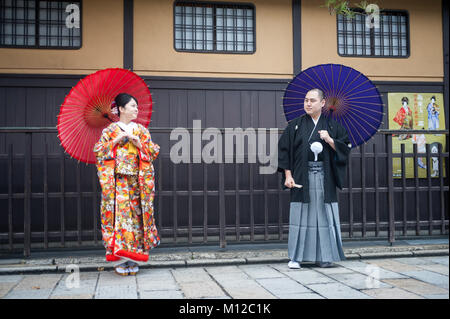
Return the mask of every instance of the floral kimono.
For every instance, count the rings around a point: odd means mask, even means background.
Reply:
[[[127,125],[116,121],[103,130],[101,138],[93,148],[97,158],[98,177],[102,189],[101,208],[101,226],[107,261],[116,261],[122,258],[145,262],[148,258],[149,250],[159,245],[160,241],[155,223],[153,206],[154,194],[154,170],[152,162],[156,159],[159,153],[159,146],[151,141],[150,133],[144,126],[132,122]],[[113,147],[113,140],[123,131],[129,131],[140,138],[142,149],[138,149],[129,139],[123,139]]]

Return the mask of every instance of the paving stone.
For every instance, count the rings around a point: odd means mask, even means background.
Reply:
[[[378,280],[390,278],[406,278],[408,277],[399,273],[384,269],[377,264],[373,263],[363,263],[359,263],[343,264],[344,267],[351,269],[366,276],[371,276]],[[416,268],[419,269],[421,268]]]
[[[95,299],[137,299],[137,291],[135,286],[126,286],[116,285],[114,286],[97,286],[97,288],[95,292]]]
[[[179,285],[184,294],[185,298],[196,298],[215,297],[226,296],[225,292],[214,282],[211,279],[210,281],[188,282],[183,282],[179,283]]]
[[[335,280],[325,275],[314,270],[302,269],[301,270],[284,272],[286,275],[304,285],[312,284],[317,283],[326,283],[335,282]]]
[[[240,285],[230,285],[222,286],[228,295],[235,299],[276,299],[276,297],[261,286],[253,280],[244,280],[240,282]]]
[[[369,264],[376,265],[384,269],[394,272],[398,273],[402,271],[412,271],[421,270],[421,268],[417,266],[413,265],[408,265],[395,260],[383,259],[379,260],[368,260],[367,263]]]
[[[10,290],[18,284],[24,277],[25,276],[19,275],[3,275],[1,276],[0,277],[0,298],[2,298],[6,295],[7,295]]]
[[[409,265],[419,265],[432,264],[434,263],[430,260],[426,258],[416,257],[411,257],[407,258],[393,258],[393,260]]]
[[[140,298],[143,299],[184,299],[184,297],[181,291],[179,290],[165,290],[163,291],[144,291],[140,292]]]
[[[327,268],[321,268],[317,266],[312,268],[315,271],[317,271],[326,275],[344,273],[351,273],[354,272],[350,269],[344,267],[338,266]]]
[[[394,272],[387,271],[381,268],[377,265],[371,264],[366,262],[354,261],[345,261],[336,263],[346,268],[350,269],[354,271],[362,274],[366,276],[371,275],[378,280],[382,278],[406,278],[405,276]]]
[[[171,270],[172,273],[174,277],[178,283],[184,283],[193,282],[208,281],[212,279],[204,269],[199,267],[194,267],[196,268],[178,268]]]
[[[1,275],[0,278],[0,283],[16,283],[22,280],[25,277],[22,275]]]
[[[48,299],[52,291],[52,289],[14,289],[2,298],[6,299]]]
[[[385,288],[390,286],[385,283],[381,282],[375,278],[371,276],[357,273],[352,273],[348,274],[344,273],[342,274],[330,274],[330,277],[346,285],[356,289],[362,289]]]
[[[315,293],[293,293],[289,294],[281,294],[277,296],[281,299],[324,299],[323,297]]]
[[[423,270],[419,271],[412,271],[402,272],[402,275],[403,274],[428,283],[442,288],[449,289],[449,285],[448,276],[447,276],[426,270]]]
[[[428,265],[417,265],[421,268],[429,271],[438,273],[444,275],[449,276],[449,269],[448,265],[438,264],[432,264]]]
[[[170,270],[171,269],[140,269],[140,270],[136,276],[138,282],[142,282],[155,280],[159,281],[168,280],[173,280],[174,278]]]
[[[300,271],[297,269],[290,269],[287,262],[283,263],[270,263],[266,265],[280,272],[284,272],[283,273],[294,271],[292,272]],[[302,269],[304,269],[303,267]]]
[[[446,294],[442,294],[432,295],[434,294],[428,295],[424,295],[425,298],[430,299],[449,299],[449,295],[448,293]]]
[[[215,280],[221,284],[232,283],[238,281],[236,282],[243,280],[247,280],[251,279],[247,274],[241,271],[242,272],[225,273],[212,275],[213,279]]]
[[[239,268],[249,275],[251,277],[255,279],[264,278],[279,278],[284,277],[284,275],[278,271],[266,265],[248,265],[244,266],[240,266]]]
[[[47,290],[45,289],[51,290],[55,287],[58,282],[62,277],[62,274],[43,274],[39,275],[29,275],[25,276],[13,290],[32,290],[30,289],[39,290]]]
[[[0,298],[2,298],[18,283],[13,282],[0,282]]]
[[[380,288],[376,289],[372,289],[362,290],[360,291],[372,297],[379,299],[423,299],[423,297],[413,293],[397,288]]]
[[[221,274],[238,273],[242,273],[242,270],[238,267],[234,265],[229,265],[231,266],[222,266],[206,267],[205,269],[209,274],[214,275]]]
[[[113,271],[108,271],[110,272],[100,272],[99,275],[98,282],[97,286],[115,286],[113,285],[122,286],[131,286],[136,287],[136,276],[122,276],[117,274]]]
[[[223,265],[244,264],[246,264],[246,260],[243,258],[238,258],[236,259],[209,259],[187,260],[186,263],[187,266],[204,266]]]
[[[272,294],[278,297],[283,294],[298,293],[306,293],[311,291],[302,285],[295,281],[289,278],[267,278],[265,279],[257,279],[257,282],[266,289]]]
[[[449,266],[449,256],[444,256],[440,257],[425,257],[425,259],[427,259],[435,263],[437,263]]]
[[[99,275],[99,273],[89,273],[79,273],[79,280],[77,284],[76,279],[73,277],[69,278],[69,276],[74,276],[71,274],[65,274],[61,279],[56,287],[52,293],[51,298],[55,296],[67,296],[65,297],[80,295],[90,295],[91,297],[94,295]],[[75,281],[70,279],[73,278],[75,279]]]
[[[323,284],[317,284],[307,285],[307,287],[322,296],[328,299],[370,299],[371,297],[357,290],[340,283],[327,283]]]
[[[56,295],[52,294],[50,297],[50,299],[91,299],[95,296],[92,294],[80,294],[62,295]]]
[[[382,281],[393,286],[424,296],[424,295],[439,294],[448,294],[448,290],[426,283],[422,281],[410,278],[411,279],[387,279]]]
[[[343,261],[335,262],[334,264],[356,271],[360,272],[362,271],[363,273],[364,269],[369,265],[365,262],[361,261],[351,261],[345,260],[347,261]]]
[[[138,281],[138,284],[137,289],[142,292],[143,291],[152,291],[157,290],[155,291],[170,290],[175,290],[179,289],[179,287],[176,283],[174,279],[169,279],[171,280],[162,280],[142,281]]]

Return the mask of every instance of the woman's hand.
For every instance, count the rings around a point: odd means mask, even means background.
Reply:
[[[125,138],[129,136],[128,135],[126,132],[120,132],[117,136],[113,141],[114,146],[115,145]]]
[[[129,140],[138,148],[141,149],[142,147],[142,145],[138,136],[134,135],[128,135]]]

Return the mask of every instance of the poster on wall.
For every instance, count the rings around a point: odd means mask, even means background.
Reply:
[[[388,116],[390,130],[446,130],[443,97],[443,93],[388,93],[388,101],[389,111]],[[445,134],[413,134],[406,132],[403,134],[397,134],[392,136],[392,153],[401,153],[401,144],[405,144],[405,153],[413,153],[413,145],[416,144],[418,153],[426,153],[426,144],[430,144],[430,149],[431,157],[428,164],[425,157],[419,157],[416,164],[418,167],[418,178],[427,178],[427,165],[430,165],[430,173],[431,177],[435,178],[439,177],[439,158],[432,155],[438,153],[438,145],[442,144],[442,150],[445,151],[446,145]],[[414,158],[405,158],[405,178],[414,178]],[[401,158],[393,158],[393,178],[402,178],[401,169]]]

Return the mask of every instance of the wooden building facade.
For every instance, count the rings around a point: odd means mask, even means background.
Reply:
[[[286,125],[282,104],[284,89],[295,74],[317,64],[336,63],[352,67],[365,74],[379,89],[386,107],[386,115],[380,131],[366,144],[352,150],[346,187],[339,193],[343,238],[384,238],[392,242],[399,236],[448,235],[448,173],[449,33],[449,3],[444,0],[417,1],[395,0],[376,1],[387,25],[379,35],[362,32],[363,21],[349,22],[339,15],[331,15],[320,0],[189,1],[127,0],[81,0],[72,2],[31,0],[0,0],[0,251],[24,250],[27,256],[32,250],[65,247],[89,247],[102,245],[99,224],[99,188],[94,165],[87,166],[67,156],[60,146],[55,127],[60,106],[72,87],[83,77],[98,70],[113,67],[129,68],[142,77],[149,86],[154,102],[150,131],[155,142],[161,145],[161,156],[155,163],[157,184],[155,210],[164,245],[219,244],[223,247],[228,242],[287,241],[289,194],[281,189],[279,174],[260,175],[258,163],[211,163],[174,164],[170,159],[170,132],[177,127],[192,128],[194,120],[201,120],[201,128],[215,127],[223,133],[226,128],[276,128],[281,131]],[[432,178],[429,171],[425,177],[393,178],[392,158],[418,158],[417,154],[392,153],[392,134],[397,133],[388,124],[389,92],[442,94],[445,125],[438,132],[446,137],[446,144],[439,154],[440,169],[438,178]],[[430,163],[431,151],[427,146],[426,157]]]

